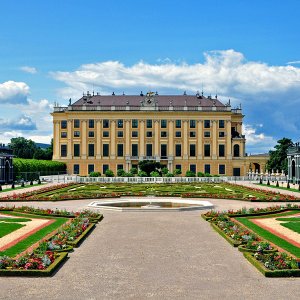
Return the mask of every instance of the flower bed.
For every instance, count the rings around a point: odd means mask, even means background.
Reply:
[[[262,253],[270,253],[277,252],[278,250],[270,245],[270,243],[265,241],[259,241],[261,242],[254,241],[250,241],[246,244],[242,245],[241,244],[238,248],[239,251],[244,252],[248,252],[257,253],[255,252]]]
[[[50,251],[45,254],[42,257],[33,253],[21,257],[17,259],[13,259],[8,257],[0,257],[0,276],[51,276],[55,270],[57,270],[61,265],[67,258],[68,254],[67,252],[58,253],[50,252]]]
[[[279,253],[279,252],[268,254],[264,254],[244,252],[243,254],[246,259],[261,272],[264,276],[269,277],[300,277],[300,271],[298,262],[293,257],[289,256],[285,253]]]

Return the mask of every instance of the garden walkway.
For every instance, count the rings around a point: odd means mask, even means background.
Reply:
[[[0,278],[0,299],[146,299],[285,299],[300,299],[299,278],[266,279],[251,265],[246,261],[238,250],[232,247],[210,227],[209,223],[200,218],[200,211],[189,212],[163,213],[135,213],[105,212],[103,221],[99,223],[94,231],[83,243],[80,247],[70,254],[70,258],[60,270],[51,278]],[[85,208],[90,201],[85,200],[49,203],[37,203],[31,202],[27,204],[41,207],[62,208],[73,210]],[[267,206],[270,204],[223,200],[210,200],[219,210],[255,206]]]

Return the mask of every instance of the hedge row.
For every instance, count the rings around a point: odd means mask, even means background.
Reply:
[[[62,162],[51,161],[47,160],[26,159],[18,158],[14,158],[13,161],[14,170],[14,174],[15,180],[17,179],[32,180],[38,179],[38,175],[43,176],[48,175],[52,175],[60,173],[66,172],[66,164]]]

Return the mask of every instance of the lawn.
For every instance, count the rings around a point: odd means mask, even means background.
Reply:
[[[22,252],[37,242],[43,239],[47,235],[51,233],[67,222],[69,220],[68,218],[47,216],[40,216],[28,214],[19,213],[8,211],[4,211],[0,213],[3,214],[19,217],[19,221],[13,221],[2,223],[6,225],[2,227],[0,222],[0,229],[4,228],[8,227],[7,231],[13,232],[15,230],[24,226],[23,224],[16,223],[28,222],[32,219],[36,218],[41,219],[52,219],[55,221],[49,225],[42,228],[29,236],[15,245],[5,250],[0,252],[0,256],[6,255],[12,257],[13,257]],[[0,219],[0,221],[9,219],[4,217],[4,219]],[[3,229],[4,234],[5,232],[7,230]],[[10,226],[12,225],[18,225],[16,226]],[[6,233],[7,235],[9,232]]]
[[[258,235],[272,243],[285,250],[289,252],[299,258],[300,258],[300,248],[294,245],[265,229],[252,222],[251,223],[251,219],[264,218],[273,218],[278,216],[277,220],[282,221],[288,221],[294,218],[284,218],[282,217],[292,215],[297,212],[295,210],[293,211],[287,212],[279,214],[271,214],[263,216],[257,217],[259,216],[247,217],[236,217],[237,222],[238,221]],[[297,232],[300,232],[299,224],[300,226],[299,220],[294,222],[284,223],[280,224]],[[290,223],[293,225],[285,226]]]
[[[271,200],[296,200],[294,199],[286,199],[288,197],[272,191],[267,191],[226,183],[194,183],[160,184],[146,184],[114,183],[103,184],[91,183],[89,184],[73,184],[67,185],[61,188],[38,191],[38,192],[29,193],[23,196],[22,200],[53,200],[76,199],[94,199],[106,197],[127,196],[165,196],[186,197],[209,198],[219,198],[230,199],[270,201]]]

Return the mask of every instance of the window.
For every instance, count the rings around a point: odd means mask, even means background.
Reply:
[[[224,157],[225,155],[225,145],[223,144],[219,144],[219,157]]]
[[[152,120],[147,120],[147,128],[152,128]]]
[[[109,137],[109,131],[103,131],[103,137]]]
[[[240,168],[233,168],[233,176],[240,176]]]
[[[67,138],[67,132],[61,132],[61,138]]]
[[[91,174],[89,173],[94,172],[94,164],[88,164],[88,174]]]
[[[66,157],[67,155],[67,145],[62,144],[61,147],[61,157]]]
[[[134,156],[138,156],[138,144],[132,144],[132,150],[131,155]]]
[[[117,127],[119,128],[123,128],[123,120],[121,119],[119,119],[117,123]]]
[[[226,165],[222,164],[220,165],[219,166],[219,174],[221,175],[225,175],[225,166]]]
[[[194,120],[190,120],[190,128],[196,128],[196,121]]]
[[[103,128],[109,128],[109,120],[105,119],[103,121]]]
[[[94,144],[88,144],[88,156],[94,156]]]
[[[161,137],[167,137],[167,132],[165,131],[161,131]]]
[[[61,129],[67,129],[67,121],[66,120],[62,120],[61,123]]]
[[[152,137],[152,131],[147,131],[146,133],[146,137],[149,137],[147,138]]]
[[[152,156],[152,144],[146,144],[146,156]]]
[[[161,128],[167,128],[167,120],[161,120]]]
[[[74,131],[74,137],[80,137],[80,131]]]
[[[117,170],[123,170],[123,164],[117,164]]]
[[[79,164],[74,164],[73,167],[73,173],[75,174],[79,174],[80,172],[80,168]]]
[[[103,157],[108,157],[109,155],[109,144],[103,144]]]
[[[117,144],[117,155],[118,157],[122,157],[123,155],[123,144]]]
[[[223,120],[219,120],[219,128],[225,128],[225,121]]]
[[[182,167],[181,168],[181,164],[176,164],[175,167],[175,169],[177,169],[181,171]]]
[[[132,128],[138,128],[138,120],[137,119],[133,119],[132,122]]]
[[[167,144],[161,144],[161,158],[167,158]]]
[[[181,120],[176,120],[175,125],[176,128],[181,128]]]
[[[80,120],[76,119],[74,121],[74,128],[80,128]]]
[[[223,131],[219,131],[219,137],[225,137],[225,132]]]
[[[196,174],[196,164],[191,164],[190,167],[190,171],[191,171]]]
[[[118,131],[117,133],[117,137],[120,138],[124,137],[123,136],[123,131]]]
[[[204,147],[204,155],[205,157],[209,157],[210,155],[210,144],[205,144]]]
[[[107,164],[103,164],[103,168],[102,171],[103,169],[103,174],[105,174],[105,172],[109,169],[109,165]]]
[[[132,131],[132,137],[138,137],[138,131]]]
[[[93,136],[94,138],[94,131],[89,131],[88,133],[88,137],[92,138]]]
[[[210,128],[210,120],[204,120],[204,128]]]
[[[205,164],[204,167],[204,173],[210,174],[210,164]]]
[[[194,138],[195,136],[196,138],[196,132],[194,131],[190,131],[190,137]]]
[[[176,131],[175,133],[175,137],[181,137],[181,131]]]
[[[181,144],[176,144],[175,147],[175,154],[177,157],[181,156]]]
[[[80,155],[80,144],[75,144],[73,145],[74,147],[74,155],[75,157],[79,157]]]
[[[232,156],[237,157],[241,156],[240,155],[240,147],[237,143],[235,146],[234,144],[233,150],[234,154],[233,152],[234,155]]]
[[[89,121],[89,128],[94,128],[94,121],[95,120],[91,119]]]
[[[191,157],[195,157],[196,155],[196,145],[194,144],[190,144],[190,155]]]
[[[204,133],[204,137],[210,137],[210,131],[205,131]]]

